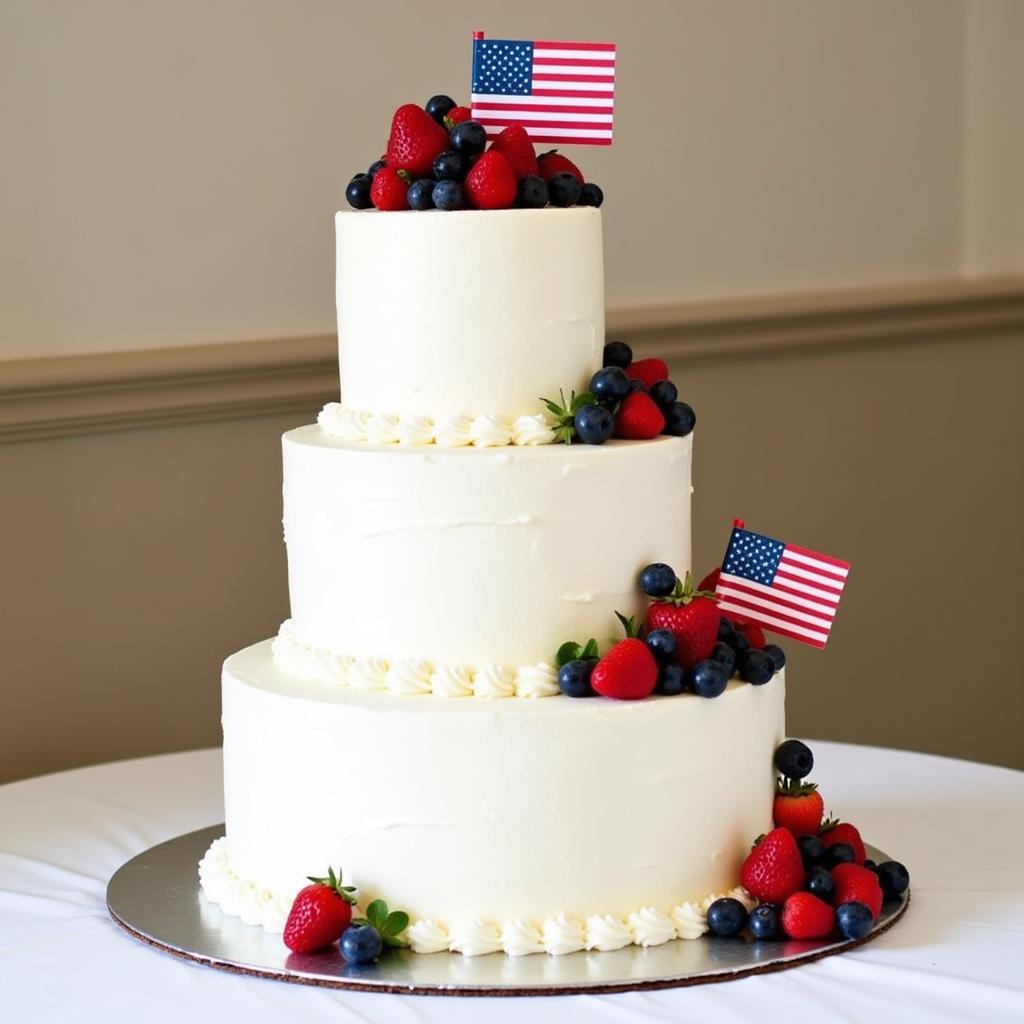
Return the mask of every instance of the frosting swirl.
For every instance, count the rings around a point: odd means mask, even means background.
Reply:
[[[692,940],[699,938],[708,931],[706,914],[699,905],[689,902],[685,902],[673,908],[671,915],[672,921],[675,927],[677,937],[681,939]]]
[[[475,696],[483,698],[509,698],[515,696],[516,684],[516,674],[514,670],[506,666],[496,665],[487,665],[476,672],[473,678],[473,691]]]
[[[611,951],[622,948],[632,943],[633,937],[629,927],[619,919],[611,915],[590,916],[586,920],[586,950]]]
[[[200,884],[205,896],[213,902],[219,905],[225,914],[240,917],[245,924],[263,926],[268,932],[277,933],[283,932],[292,901],[275,897],[272,893],[238,877],[230,868],[226,836],[214,841],[198,865]]]
[[[367,442],[378,444],[390,444],[398,442],[398,426],[399,418],[394,415],[382,413],[375,413],[368,418],[365,425],[366,437]]]
[[[434,428],[433,423],[428,417],[413,414],[400,417],[396,430],[398,443],[404,445],[427,445],[433,443],[434,437]]]
[[[332,436],[336,436],[349,441],[362,441],[366,439],[366,424],[370,417],[368,413],[347,409],[339,403],[327,403],[318,416],[318,423],[323,431]]]
[[[470,669],[459,666],[440,665],[435,667],[430,677],[432,691],[435,696],[446,698],[464,697],[472,695],[472,673]]]
[[[406,660],[391,664],[387,672],[386,681],[387,689],[393,693],[408,695],[425,694],[431,691],[431,666],[425,662],[414,660]]]
[[[462,414],[448,414],[435,421],[434,428],[434,438],[437,445],[444,447],[460,447],[469,445],[472,440],[471,436],[473,421],[470,417]]]
[[[477,956],[499,951],[502,947],[502,939],[498,926],[492,922],[482,919],[474,919],[453,926],[450,932],[449,948],[466,956]]]
[[[543,927],[543,942],[545,951],[552,955],[563,955],[584,949],[586,945],[586,937],[583,923],[560,912],[556,917],[545,920]]]
[[[504,447],[511,443],[512,437],[512,432],[507,422],[498,416],[480,414],[473,420],[470,433],[473,445],[477,447]]]
[[[531,923],[521,919],[506,922],[501,929],[501,942],[503,951],[510,956],[520,956],[543,952],[545,948],[540,931]]]
[[[627,920],[633,935],[633,941],[638,945],[646,947],[662,944],[676,937],[675,927],[671,918],[666,914],[652,907],[644,907],[640,911],[629,914]]]
[[[522,415],[513,422],[511,434],[512,443],[518,446],[548,445],[555,441],[552,418],[545,413],[533,415]]]
[[[449,947],[449,936],[447,931],[441,924],[429,919],[415,921],[408,929],[406,935],[414,952],[425,954],[447,951]]]
[[[381,690],[387,687],[388,664],[385,660],[369,657],[358,657],[353,659],[349,674],[349,683],[353,688],[361,690]]]
[[[516,696],[523,698],[537,698],[553,696],[559,693],[557,678],[557,673],[553,667],[545,663],[540,663],[534,666],[527,666],[520,669],[516,684]]]

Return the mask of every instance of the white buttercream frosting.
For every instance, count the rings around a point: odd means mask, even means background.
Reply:
[[[584,949],[587,941],[585,929],[582,922],[563,913],[544,922],[542,932],[544,950],[551,955],[563,955]]]
[[[449,949],[454,952],[459,952],[467,956],[477,956],[499,951],[502,947],[501,930],[496,923],[482,919],[475,919],[454,925],[451,927]]]
[[[545,445],[555,443],[554,418],[544,412],[536,415],[524,415],[517,418],[512,425],[512,444],[519,446]]]
[[[522,956],[546,951],[540,930],[530,922],[520,919],[507,922],[501,926],[501,942],[503,951],[510,956]]]
[[[375,413],[368,417],[365,428],[367,442],[377,444],[390,444],[399,442],[398,424],[399,419],[396,415],[384,413]]]
[[[667,914],[652,907],[645,907],[638,911],[630,914],[627,919],[635,944],[642,946],[650,946],[659,945],[676,937],[675,925],[672,920]]]
[[[684,902],[673,908],[671,916],[678,938],[690,940],[697,939],[708,931],[706,912],[701,905],[688,902]]]
[[[432,668],[427,662],[413,660],[403,660],[390,665],[387,673],[386,684],[390,691],[397,694],[411,695],[426,694],[431,691],[431,680]]]
[[[352,660],[349,671],[349,685],[358,690],[381,690],[387,687],[388,663],[382,659],[367,657],[357,657]]]
[[[241,918],[244,923],[261,926],[273,933],[283,932],[294,894],[286,898],[276,896],[266,889],[258,887],[238,877],[230,867],[226,837],[221,837],[215,840],[199,863],[198,868],[201,888],[205,896],[220,907],[224,913]]]
[[[461,447],[469,445],[472,440],[472,418],[463,414],[446,414],[434,422],[434,439],[436,444],[443,447]]]
[[[431,675],[430,681],[433,695],[439,697],[446,698],[467,697],[473,694],[473,675],[471,669],[460,666],[441,665],[436,667]]]
[[[516,670],[507,666],[495,665],[487,665],[477,671],[473,678],[473,692],[477,697],[496,698],[508,698],[516,695]]]
[[[450,946],[450,937],[447,929],[433,920],[425,919],[412,923],[406,933],[411,948],[415,953],[428,954],[448,951]]]
[[[556,670],[551,666],[545,663],[541,663],[534,666],[527,666],[520,669],[516,685],[516,696],[524,698],[536,698],[552,696],[559,694],[559,689]]]
[[[610,951],[622,948],[633,942],[633,933],[624,921],[611,915],[596,915],[586,918],[586,946],[587,950]]]

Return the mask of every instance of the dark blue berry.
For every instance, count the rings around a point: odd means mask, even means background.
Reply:
[[[383,947],[383,943],[380,933],[371,925],[357,925],[353,924],[348,927],[341,936],[340,949],[343,956],[350,964],[365,964],[374,961],[381,954]]]
[[[462,181],[468,170],[468,162],[465,156],[452,150],[446,150],[435,158],[432,169],[434,178],[439,181],[443,180]]]
[[[707,698],[715,698],[721,695],[726,688],[729,678],[721,664],[711,660],[704,660],[697,663],[689,673],[688,684],[699,696]]]
[[[593,669],[597,663],[597,659],[588,658],[573,660],[562,666],[558,673],[558,684],[561,692],[567,696],[575,698],[589,697],[596,695],[590,683],[590,679]]]
[[[675,571],[669,566],[663,563],[651,563],[641,570],[638,580],[642,591],[649,596],[657,598],[668,596],[674,591],[677,580]]]
[[[678,396],[678,391],[675,385],[669,380],[660,380],[653,383],[649,389],[649,393],[651,397],[663,412],[667,411],[676,401]]]
[[[470,120],[455,125],[450,134],[451,147],[457,152],[469,156],[477,155],[483,152],[486,144],[486,129],[478,122]]]
[[[824,857],[825,847],[821,838],[815,835],[805,835],[798,838],[797,843],[805,869],[809,870],[819,865]]]
[[[745,906],[737,900],[729,897],[725,897],[716,900],[708,907],[707,916],[707,924],[713,934],[723,937],[732,937],[738,935],[747,924],[748,915]]]
[[[349,205],[356,209],[367,209],[373,205],[370,195],[372,182],[369,176],[365,174],[358,174],[351,180],[346,188],[345,195]]]
[[[744,633],[734,628],[732,637],[728,642],[729,646],[735,651],[738,660],[750,650],[750,645],[749,640]]]
[[[604,443],[611,437],[614,430],[614,416],[610,410],[601,405],[593,404],[582,407],[575,415],[573,425],[577,436],[582,443],[599,445]]]
[[[866,858],[863,865],[864,867],[869,869],[877,875],[878,871],[878,866],[875,861],[869,858]]]
[[[890,860],[880,863],[877,867],[877,874],[885,899],[889,900],[897,898],[908,888],[910,880],[909,872],[902,863]]]
[[[425,111],[439,124],[443,126],[444,118],[456,105],[455,101],[448,96],[443,94],[438,94],[430,98],[424,106]]]
[[[739,659],[739,670],[740,678],[754,685],[762,685],[770,681],[775,672],[774,665],[771,658],[758,649],[752,649],[745,652]]]
[[[433,204],[440,210],[449,211],[462,209],[464,202],[464,195],[462,186],[454,180],[445,180],[437,182],[432,191]]]
[[[734,639],[737,634],[731,621],[727,616],[723,615],[719,619],[718,636],[718,640],[734,648]]]
[[[813,754],[808,746],[800,740],[794,739],[787,739],[777,747],[773,758],[775,767],[780,774],[787,778],[794,779],[802,779],[809,775],[813,768],[814,762]]]
[[[849,901],[839,905],[836,909],[836,926],[839,933],[844,939],[854,940],[863,938],[870,932],[873,920],[870,908],[862,902]]]
[[[674,662],[668,662],[660,666],[658,678],[654,691],[659,694],[674,696],[683,692],[685,688],[686,673],[682,666]]]
[[[786,660],[786,655],[782,648],[774,644],[766,644],[762,649],[765,654],[771,659],[776,672],[781,670],[785,666]]]
[[[722,642],[717,642],[712,650],[711,659],[721,665],[729,678],[731,678],[735,671],[736,665],[736,656],[734,651],[726,644]]]
[[[648,390],[646,385],[642,380],[631,378],[629,382],[631,392],[640,392],[647,393]]]
[[[696,416],[693,410],[687,403],[676,401],[665,412],[666,425],[662,433],[674,436],[687,436],[693,431],[696,421]]]
[[[780,917],[776,905],[764,903],[755,907],[749,914],[748,927],[755,939],[772,939],[780,936]]]
[[[581,206],[601,207],[604,198],[603,192],[599,186],[593,183],[585,183],[581,189],[579,198],[576,203]]]
[[[543,208],[548,204],[549,196],[547,184],[542,178],[536,175],[527,175],[518,181],[517,200],[517,205],[524,208]]]
[[[853,863],[855,859],[855,851],[851,845],[843,842],[837,842],[826,848],[822,861],[823,866],[829,869],[836,867],[841,863]]]
[[[808,891],[827,902],[831,900],[834,890],[834,880],[829,870],[823,866],[819,865],[811,868],[807,873],[805,887]]]
[[[677,637],[668,629],[655,629],[648,633],[645,639],[648,647],[658,660],[662,662],[669,660],[674,655],[678,645]]]
[[[607,399],[613,402],[622,401],[630,391],[629,381],[624,370],[618,367],[605,367],[594,374],[590,382],[589,390],[600,399]]]
[[[412,183],[407,192],[407,201],[411,209],[420,211],[432,209],[434,205],[432,195],[435,184],[434,180],[430,178],[423,178]]]
[[[574,174],[567,171],[560,171],[551,176],[548,182],[550,200],[553,205],[560,207],[568,207],[577,203],[581,193],[581,187]]]
[[[367,171],[367,175],[371,180],[371,182],[377,171],[386,166],[386,159],[381,158],[370,165]]]
[[[603,360],[603,366],[616,366],[626,369],[632,362],[633,358],[633,354],[630,346],[623,342],[619,341],[611,341],[604,345]]]

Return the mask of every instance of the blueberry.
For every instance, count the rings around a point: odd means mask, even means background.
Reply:
[[[788,739],[778,746],[774,755],[774,764],[779,773],[785,777],[793,779],[802,779],[809,775],[813,768],[814,762],[813,754],[808,746],[801,741],[794,739]]]
[[[877,875],[878,871],[878,866],[874,860],[867,858],[864,862],[863,866],[873,872]]]
[[[663,412],[669,409],[676,401],[678,397],[678,391],[675,385],[669,380],[659,380],[652,384],[649,391],[651,397]]]
[[[411,209],[420,211],[432,209],[434,205],[432,195],[435,184],[434,180],[430,178],[421,178],[414,182],[407,191],[407,202]]]
[[[715,900],[708,908],[707,915],[707,923],[710,930],[716,935],[723,937],[732,937],[738,935],[743,929],[747,923],[748,915],[744,905],[736,899],[726,897]]]
[[[749,640],[745,634],[739,631],[734,628],[732,637],[728,642],[729,646],[733,649],[739,659],[749,651],[750,646]]]
[[[877,865],[877,874],[885,899],[889,900],[897,898],[908,888],[910,880],[909,873],[902,863],[890,860]]]
[[[687,436],[693,431],[696,421],[696,416],[693,410],[687,403],[676,401],[665,412],[666,425],[662,433],[677,436]]]
[[[776,672],[781,670],[785,666],[786,658],[785,652],[779,646],[772,644],[766,644],[762,650],[772,661]]]
[[[452,150],[446,150],[435,158],[432,169],[434,178],[439,181],[443,180],[462,181],[468,170],[468,162],[465,156]]]
[[[581,206],[601,207],[604,198],[602,189],[597,185],[593,183],[585,183],[582,187],[577,204]]]
[[[548,184],[550,200],[553,205],[560,207],[568,207],[577,203],[581,194],[581,187],[574,174],[567,171],[561,171],[556,173],[549,179]]]
[[[668,662],[660,666],[658,678],[655,688],[656,693],[673,696],[682,693],[685,688],[685,671],[680,665],[674,662]]]
[[[780,936],[780,919],[777,907],[773,904],[763,903],[755,907],[749,914],[748,925],[751,934],[758,939],[772,939]]]
[[[648,390],[646,385],[642,380],[631,378],[629,382],[631,392],[638,392],[647,393]]]
[[[590,678],[594,667],[597,663],[597,659],[589,658],[573,660],[562,666],[558,673],[558,684],[562,693],[569,697],[578,698],[596,696],[595,692],[590,684]]]
[[[721,665],[729,678],[731,678],[735,671],[736,665],[736,656],[734,651],[725,643],[717,642],[712,650],[711,659]]]
[[[734,640],[736,632],[732,622],[727,616],[723,615],[719,619],[718,636],[718,640],[725,643],[734,649]]]
[[[633,358],[633,354],[629,345],[620,341],[612,341],[605,344],[603,354],[603,366],[617,366],[623,368],[628,367],[632,362]]]
[[[775,671],[772,659],[759,649],[750,649],[739,658],[739,672],[741,679],[754,685],[762,685],[766,683],[773,677]]]
[[[806,835],[798,838],[797,843],[805,869],[809,870],[819,865],[824,857],[825,847],[821,838],[815,835]]]
[[[575,415],[573,425],[579,440],[584,443],[597,445],[605,443],[612,435],[615,426],[614,417],[610,410],[601,405],[593,404],[582,407]]]
[[[669,630],[665,629],[654,629],[646,635],[646,644],[659,662],[667,661],[674,655],[678,645],[677,637]]]
[[[443,94],[438,94],[430,98],[424,106],[425,111],[439,124],[443,126],[444,118],[456,105],[455,101],[448,96]]]
[[[870,908],[862,902],[849,901],[839,905],[836,909],[836,927],[843,939],[854,940],[863,938],[870,932],[872,924],[872,914]]]
[[[371,180],[371,182],[377,171],[386,166],[386,159],[381,158],[370,165],[367,171],[367,175]]]
[[[810,892],[827,902],[831,900],[834,890],[834,880],[829,870],[821,865],[811,868],[807,874],[805,888]]]
[[[518,181],[517,199],[516,204],[523,208],[543,208],[548,204],[549,196],[546,182],[540,177],[536,175],[527,175]]]
[[[594,374],[590,382],[589,390],[600,399],[608,399],[614,402],[620,401],[626,397],[630,390],[629,381],[624,370],[618,367],[605,367]]]
[[[826,848],[822,862],[823,866],[830,869],[835,867],[841,863],[853,863],[855,859],[855,851],[851,845],[843,842],[837,842]]]
[[[450,211],[462,209],[464,202],[464,195],[462,187],[459,183],[453,180],[445,180],[437,182],[433,189],[432,196],[434,205],[440,210]]]
[[[711,660],[704,660],[697,663],[689,673],[688,683],[699,696],[707,698],[714,698],[720,696],[726,688],[729,678],[721,664]]]
[[[345,195],[349,205],[356,209],[367,209],[373,205],[370,196],[370,191],[372,183],[370,177],[365,174],[359,174],[352,179],[346,188]]]
[[[638,581],[643,592],[649,596],[657,598],[668,596],[675,588],[677,580],[675,571],[669,566],[663,563],[651,563],[641,570]]]
[[[477,155],[483,152],[486,144],[486,129],[478,122],[470,120],[458,124],[451,130],[450,137],[451,147],[457,152],[468,156]]]
[[[341,936],[340,947],[343,958],[353,964],[366,964],[375,960],[381,953],[383,946],[381,935],[372,925],[350,925]]]

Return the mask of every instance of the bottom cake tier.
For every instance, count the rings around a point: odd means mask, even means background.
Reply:
[[[309,877],[342,867],[346,882],[358,886],[362,903],[378,897],[411,914],[410,943],[419,952],[562,952],[648,944],[701,934],[706,898],[733,890],[753,838],[771,829],[774,782],[773,751],[784,736],[784,674],[759,687],[734,680],[720,698],[708,700],[689,694],[622,703],[602,698],[525,700],[361,692],[300,680],[275,666],[268,640],[229,657],[223,672],[223,706],[226,838],[215,843],[200,866],[204,892],[226,911],[271,929],[281,930],[292,899]]]

